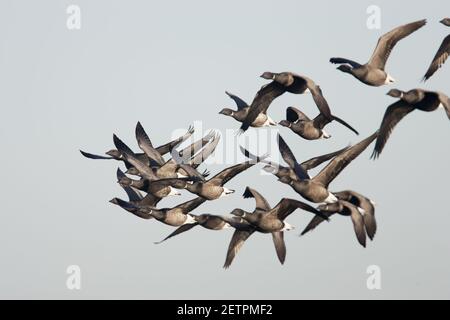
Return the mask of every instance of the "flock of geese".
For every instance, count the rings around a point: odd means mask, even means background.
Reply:
[[[312,230],[335,214],[351,217],[357,240],[362,246],[366,247],[366,236],[372,241],[377,231],[374,202],[365,196],[353,190],[331,192],[328,185],[375,140],[375,146],[372,157],[379,157],[394,127],[406,115],[416,109],[429,112],[443,106],[450,120],[450,98],[442,93],[418,89],[406,91],[391,89],[387,94],[399,100],[388,107],[378,130],[355,145],[304,161],[300,163],[282,137],[278,135],[279,152],[288,166],[283,166],[268,159],[267,155],[254,155],[244,148],[240,147],[248,161],[226,168],[211,178],[208,171],[199,172],[198,167],[216,150],[220,137],[214,130],[180,151],[176,148],[192,136],[194,130],[191,126],[185,135],[155,148],[141,123],[137,123],[135,132],[138,145],[142,152],[136,153],[114,134],[113,139],[116,149],[106,152],[107,157],[80,151],[84,156],[91,159],[111,159],[123,162],[127,170],[117,169],[117,180],[128,196],[128,201],[116,197],[110,201],[142,219],[154,219],[177,228],[159,243],[198,226],[212,230],[235,229],[229,245],[224,266],[228,268],[245,241],[255,232],[271,233],[279,261],[283,264],[287,255],[283,232],[294,228],[284,220],[298,208],[313,214],[312,219],[303,231],[302,235]],[[359,134],[352,126],[332,113],[320,87],[310,78],[290,72],[275,73],[266,71],[261,77],[272,81],[259,90],[250,105],[236,95],[226,92],[236,105],[236,110],[225,108],[219,113],[233,118],[241,123],[241,133],[251,127],[277,126],[267,113],[269,107],[276,98],[287,92],[294,94],[310,93],[319,111],[318,115],[312,119],[297,108],[289,107],[286,111],[286,119],[278,123],[306,140],[326,139],[332,137],[323,130],[328,123],[335,121],[343,125],[356,134]],[[228,215],[202,214],[198,215],[190,213],[207,201],[212,201],[235,192],[224,186],[233,178],[258,163],[264,164],[264,170],[274,175],[278,181],[289,186],[304,199],[316,204],[317,208],[296,199],[283,198],[275,206],[271,206],[261,193],[247,186],[242,197],[255,199],[255,208],[252,213],[236,208]],[[339,64],[337,69],[351,75],[366,85],[379,86],[390,84],[395,81],[385,70],[385,65],[391,52],[398,41],[408,36],[425,25],[427,20],[420,20],[396,28],[380,37],[370,60],[364,65],[345,58],[331,58],[330,63]],[[428,80],[444,63],[450,52],[450,35],[444,39],[423,79]],[[194,199],[169,208],[158,208],[158,204],[163,198],[173,195],[180,195],[180,188],[196,195]],[[327,165],[313,178],[308,171],[328,161]],[[450,27],[450,17],[439,22]],[[170,158],[163,158],[168,154]]]

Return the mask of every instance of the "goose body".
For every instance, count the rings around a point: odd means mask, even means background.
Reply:
[[[321,113],[316,117],[312,120],[308,117],[302,112],[298,109],[294,107],[288,107],[286,111],[286,120],[282,120],[279,124],[288,128],[298,135],[307,140],[315,140],[323,138],[327,139],[332,136],[325,132],[324,127],[333,120],[337,121],[345,126],[358,135],[358,132],[343,120],[333,115],[331,120],[329,119]]]

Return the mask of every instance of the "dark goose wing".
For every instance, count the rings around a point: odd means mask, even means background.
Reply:
[[[348,64],[352,67],[354,68],[358,68],[362,66],[362,65],[356,62],[345,58],[334,57],[329,60],[329,61],[334,64]]]
[[[182,225],[179,227],[165,238],[163,240],[156,242],[153,243],[155,244],[159,244],[169,239],[170,238],[180,234],[189,230],[193,228],[199,224],[197,223],[188,223],[190,224],[186,224]]]
[[[303,167],[299,165],[296,159],[291,150],[286,143],[282,137],[278,133],[278,139],[279,149],[283,159],[288,164],[291,169],[295,170],[295,172],[299,178],[303,180],[307,179],[311,179],[310,178],[307,172]]]
[[[378,41],[377,45],[368,63],[370,65],[373,67],[384,70],[385,65],[388,58],[392,50],[399,40],[404,38],[425,25],[426,23],[426,19],[418,21],[403,25],[394,29],[380,37]]]
[[[79,150],[82,155],[87,158],[92,159],[105,159],[109,160],[114,158],[113,157],[109,157],[98,155],[93,154],[85,152],[81,150]]]
[[[395,126],[408,114],[414,110],[414,107],[413,107],[403,100],[399,100],[388,107],[385,113],[379,129],[379,134],[371,158],[375,159],[379,157],[385,145]]]
[[[324,162],[329,160],[347,150],[350,146],[341,149],[337,151],[320,156],[312,158],[308,160],[301,163],[300,165],[302,168],[306,170],[310,170],[318,166]]]
[[[265,211],[269,211],[271,208],[268,202],[267,201],[260,193],[253,189],[247,186],[244,192],[243,197],[246,198],[254,198],[256,202],[256,209],[259,209]]]
[[[298,109],[294,107],[288,107],[286,110],[286,120],[293,123],[297,121],[310,121],[310,118],[303,113],[303,112]]]
[[[301,235],[303,235],[314,229],[320,224],[326,220],[321,217],[316,215],[312,219],[309,223],[301,233]],[[322,214],[328,218],[334,214],[335,213],[326,212],[322,212]]]
[[[335,157],[328,163],[326,167],[322,169],[318,175],[313,178],[313,181],[320,183],[324,186],[328,188],[329,183],[334,180],[341,171],[357,157],[369,146],[371,142],[375,140],[379,132],[375,132],[370,136],[353,146],[349,148],[345,151],[339,155]]]
[[[188,129],[187,133],[180,137],[163,145],[156,148],[159,154],[164,155],[168,153],[173,149],[188,139],[194,132],[194,127],[190,126]]]
[[[286,246],[284,240],[284,234],[283,230],[278,232],[272,232],[272,236],[277,256],[281,264],[284,264],[286,256]]]
[[[124,143],[114,134],[113,137],[114,143],[116,147],[123,156],[125,159],[127,161],[138,170],[142,177],[143,177],[149,180],[156,180],[158,179],[150,167],[149,167],[141,161],[137,159],[135,155],[129,147]]]
[[[138,144],[142,151],[144,151],[147,156],[151,159],[152,159],[158,163],[158,165],[163,166],[165,162],[165,161],[159,152],[155,149],[154,149],[150,139],[142,126],[140,122],[138,122],[136,126],[135,133]]]
[[[236,105],[238,110],[241,110],[249,106],[248,105],[248,104],[243,100],[237,96],[227,91],[224,92],[234,101]]]
[[[448,35],[443,41],[432,61],[425,75],[424,76],[424,81],[428,80],[446,61],[450,53],[450,35]]]
[[[210,142],[197,154],[189,161],[189,164],[194,168],[196,168],[202,163],[212,154],[213,154],[220,140],[220,135],[216,134]]]
[[[263,86],[257,93],[251,105],[248,113],[240,128],[242,131],[246,131],[257,117],[261,113],[265,113],[274,99],[275,99],[281,95],[285,92],[285,87],[282,85],[274,81],[268,84]]]
[[[129,199],[129,201],[140,201],[143,199],[142,195],[138,191],[133,188],[129,186],[125,186],[121,185],[124,190],[127,194]],[[126,176],[120,168],[118,168],[116,174],[118,181],[122,178]]]
[[[242,172],[255,165],[255,161],[249,161],[239,164],[235,165],[225,169],[210,179],[207,183],[211,183],[214,185],[218,186],[222,186],[225,184],[237,175]]]
[[[366,247],[366,233],[365,229],[364,220],[362,214],[358,211],[357,207],[352,204],[345,201],[341,201],[344,205],[344,210],[349,211],[354,228],[354,230],[355,234],[358,241],[363,247]]]
[[[275,215],[278,219],[282,221],[297,209],[302,209],[309,212],[322,217],[323,219],[327,219],[327,217],[313,207],[303,202],[292,199],[284,198],[271,210],[270,214]]]
[[[185,214],[186,214],[194,210],[206,201],[207,200],[201,197],[198,197],[183,203],[176,206],[177,208],[181,208]]]
[[[238,229],[234,232],[227,251],[226,260],[223,267],[226,269],[230,266],[236,255],[246,240],[252,235],[255,230],[250,227],[249,226],[247,230],[238,230]]]

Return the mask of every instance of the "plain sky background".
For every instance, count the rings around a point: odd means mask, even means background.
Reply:
[[[359,298],[450,298],[450,212],[448,201],[450,125],[443,110],[432,113],[413,112],[397,126],[378,162],[369,159],[373,144],[331,184],[331,190],[354,189],[377,201],[378,234],[365,250],[357,244],[350,219],[338,215],[307,236],[297,237],[312,215],[298,211],[287,220],[298,228],[286,234],[287,258],[284,267],[278,263],[270,235],[257,233],[246,242],[229,270],[221,269],[232,230],[217,232],[197,228],[159,246],[152,244],[172,231],[170,226],[140,219],[107,202],[114,196],[126,197],[114,178],[118,162],[89,160],[80,156],[79,149],[101,154],[111,148],[113,131],[135,149],[134,126],[140,119],[156,145],[167,142],[175,129],[186,128],[195,121],[202,121],[203,129],[238,129],[238,123],[217,113],[222,107],[234,105],[223,92],[229,90],[250,102],[265,80],[258,77],[264,71],[292,71],[309,76],[320,84],[332,110],[359,130],[359,138],[338,123],[327,126],[332,139],[308,142],[282,127],[280,131],[300,161],[359,141],[377,129],[387,106],[396,100],[385,95],[389,87],[371,88],[340,72],[327,60],[334,55],[367,62],[379,36],[399,25],[427,17],[429,24],[398,44],[387,63],[387,71],[398,81],[394,86],[405,90],[420,87],[449,93],[450,67],[448,63],[425,84],[419,82],[444,37],[450,32],[437,21],[450,14],[449,0],[413,2],[393,1],[351,1],[345,5],[336,1],[164,1],[6,1],[0,3],[0,145],[2,149],[0,247],[0,298],[59,298],[242,299]],[[273,176],[261,175],[259,165],[233,179],[227,186],[238,191],[232,196],[202,205],[194,213],[226,213],[237,207],[252,211],[255,202],[240,197],[247,184],[257,189],[274,205],[283,197],[299,197],[291,188],[277,182]],[[285,94],[274,102],[268,112],[276,121],[283,119],[287,105],[298,105],[311,117],[318,112],[310,96]],[[79,264],[82,271],[82,290],[72,292],[66,288],[66,267]],[[81,30],[70,31],[66,27],[66,9],[71,3],[81,6]],[[367,290],[367,266],[379,265],[382,277],[382,290]],[[381,8],[381,30],[368,30],[366,8],[373,3]],[[170,206],[193,197],[184,191],[182,197],[162,200],[161,206]],[[227,165],[208,165],[213,175]]]

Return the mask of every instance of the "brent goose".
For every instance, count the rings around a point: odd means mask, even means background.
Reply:
[[[240,122],[244,122],[250,110],[250,106],[243,100],[237,96],[226,91],[225,93],[232,99],[235,101],[237,107],[236,111],[229,108],[222,109],[219,113],[224,115],[229,116]],[[272,126],[276,125],[276,122],[268,116],[266,110],[258,114],[257,116],[250,125],[252,127],[257,127]]]
[[[426,20],[424,19],[400,26],[394,29],[380,37],[371,58],[366,64],[362,65],[354,61],[343,58],[331,58],[329,62],[341,65],[337,68],[341,71],[353,75],[355,78],[364,83],[371,86],[378,86],[393,83],[394,79],[384,70],[385,66],[390,54],[397,42],[406,37],[426,24]]]
[[[344,200],[349,202],[358,207],[363,216],[364,223],[367,234],[372,241],[374,237],[377,229],[377,226],[375,216],[375,202],[361,194],[355,191],[351,190],[346,190],[339,192],[333,192],[336,197],[340,200]]]
[[[328,190],[328,185],[338,176],[341,171],[357,157],[368,147],[370,143],[376,139],[378,132],[375,133],[353,146],[352,146],[332,159],[315,177],[311,178],[306,170],[303,169],[296,159],[289,147],[279,134],[278,138],[280,153],[285,161],[295,172],[298,178],[299,179],[293,179],[289,176],[284,176],[278,179],[281,182],[289,185],[298,193],[303,197],[308,200],[315,203],[319,203],[323,202],[328,203],[332,203],[338,201],[337,197]]]
[[[406,92],[396,89],[392,89],[386,94],[399,99],[398,101],[392,104],[387,108],[380,126],[379,133],[372,156],[373,159],[378,158],[382,151],[393,129],[401,120],[401,119],[414,110],[419,110],[429,112],[436,110],[442,106],[445,110],[449,119],[450,119],[450,101],[449,97],[442,93],[420,89],[413,89]]]
[[[286,248],[284,240],[284,231],[292,230],[294,227],[284,221],[287,217],[297,209],[303,209],[327,219],[327,217],[309,205],[293,199],[283,198],[276,206],[272,208],[264,197],[254,189],[247,187],[243,195],[246,198],[254,198],[256,202],[256,209],[252,212],[247,212],[241,209],[235,209],[230,213],[241,218],[248,222],[252,228],[244,228],[244,230],[236,229],[230,242],[225,261],[224,268],[228,268],[231,264],[238,251],[247,238],[255,231],[263,233],[271,233],[279,261],[283,265],[286,255]]]
[[[318,210],[323,214],[329,217],[336,213],[345,216],[350,216],[353,223],[355,234],[358,241],[363,247],[366,247],[366,232],[364,223],[364,219],[361,213],[361,209],[349,202],[344,200],[338,200],[340,201],[330,204],[325,204],[318,206]],[[317,227],[324,219],[319,216],[315,216],[301,233],[303,235]]]
[[[296,94],[311,93],[315,102],[321,113],[323,113],[327,118],[331,119],[331,113],[327,102],[322,95],[320,88],[316,85],[312,79],[290,72],[275,73],[271,72],[264,72],[261,76],[262,78],[272,80],[272,82],[262,87],[257,93],[251,105],[247,115],[240,128],[241,131],[246,131],[250,126],[261,114],[265,114],[273,100],[286,92],[288,92]]]
[[[126,201],[117,198],[115,203],[124,209],[143,219],[149,219],[154,218],[159,221],[165,224],[172,226],[181,226],[181,225],[194,223],[196,222],[193,216],[189,213],[194,210],[206,201],[206,200],[198,196],[197,198],[183,203],[171,208],[166,208],[158,209],[154,207],[150,206],[138,206]]]
[[[429,79],[446,61],[450,53],[450,33],[443,41],[433,59],[425,75],[423,80],[425,81]],[[446,26],[450,26],[450,18],[446,18],[440,21],[440,22]]]
[[[332,136],[326,133],[323,129],[327,124],[334,120],[335,120],[345,126],[356,134],[360,134],[358,132],[343,120],[333,115],[332,116],[332,121],[321,113],[312,120],[308,117],[302,112],[298,109],[294,107],[288,107],[286,111],[286,120],[279,121],[279,125],[287,127],[295,133],[305,139],[310,140],[314,140],[322,138],[328,139]]]

